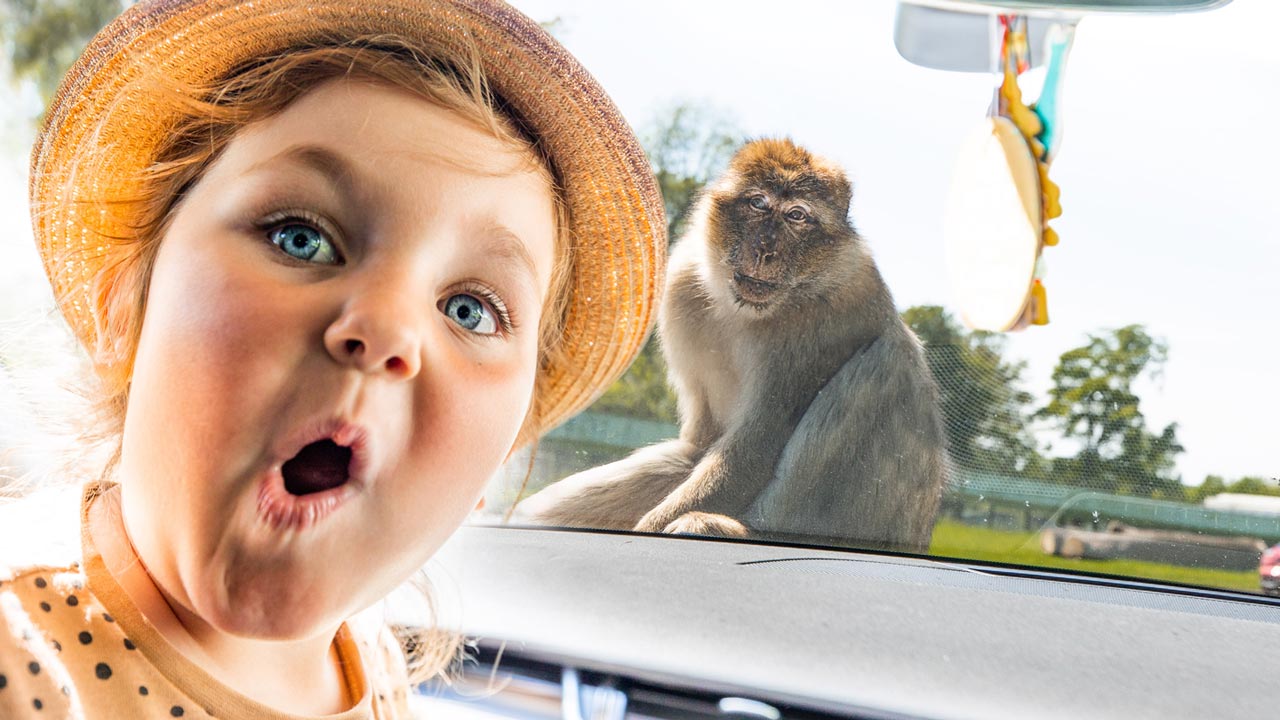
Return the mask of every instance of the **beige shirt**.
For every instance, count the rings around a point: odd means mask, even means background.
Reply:
[[[114,720],[122,718],[247,718],[271,720],[296,720],[305,717],[281,712],[256,702],[218,681],[175,649],[138,610],[103,564],[87,529],[88,508],[100,487],[86,489],[81,508],[81,535],[83,562],[60,567],[34,566],[15,569],[0,568],[0,718],[74,718]],[[407,703],[408,682],[402,653],[388,630],[373,640],[358,639],[345,623],[334,638],[334,648],[342,665],[348,696],[360,699],[349,711],[322,717],[341,720],[410,718]]]

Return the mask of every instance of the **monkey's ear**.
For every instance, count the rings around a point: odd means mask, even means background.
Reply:
[[[840,213],[847,217],[850,209],[852,193],[852,184],[842,172],[836,172],[831,179],[832,194],[833,200],[836,204]]]
[[[710,183],[703,189],[703,193],[709,196],[726,196],[730,195],[740,186],[742,174],[733,168],[728,168],[721,176]]]
[[[821,158],[816,158],[815,169],[829,190],[832,203],[842,216],[847,216],[850,208],[852,193],[852,185],[844,171],[840,166]]]

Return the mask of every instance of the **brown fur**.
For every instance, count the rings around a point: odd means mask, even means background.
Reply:
[[[714,514],[692,511],[682,515],[663,529],[663,533],[674,534],[685,534],[726,537],[747,537],[749,533],[748,529],[740,522],[723,515]]]
[[[760,140],[742,147],[721,179],[700,198],[690,231],[674,249],[658,325],[682,419],[680,440],[642,450],[627,459],[571,477],[528,501],[534,520],[660,532],[733,532],[744,525],[752,535],[926,551],[945,476],[945,444],[935,387],[916,338],[902,322],[867,247],[847,220],[852,187],[841,169],[786,140]]]

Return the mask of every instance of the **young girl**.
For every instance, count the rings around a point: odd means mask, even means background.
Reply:
[[[501,3],[484,0],[143,0],[102,31],[65,78],[33,152],[31,188],[36,239],[61,311],[91,358],[113,459],[82,495],[80,563],[0,569],[0,717],[391,718],[407,715],[408,676],[400,647],[386,632],[363,634],[346,621],[412,577],[477,504],[486,481],[511,453],[588,403],[627,366],[648,329],[665,252],[663,209],[643,153],[613,105],[579,65],[539,27]],[[406,643],[429,655],[435,634]]]

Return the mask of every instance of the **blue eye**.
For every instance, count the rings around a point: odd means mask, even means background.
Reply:
[[[479,299],[467,294],[458,294],[450,297],[445,304],[444,311],[447,316],[461,327],[478,334],[487,335],[495,334],[499,328],[493,315]]]
[[[338,256],[333,244],[323,233],[310,225],[294,222],[278,226],[269,233],[270,241],[288,255],[299,260],[318,264],[331,265],[338,263]]]

